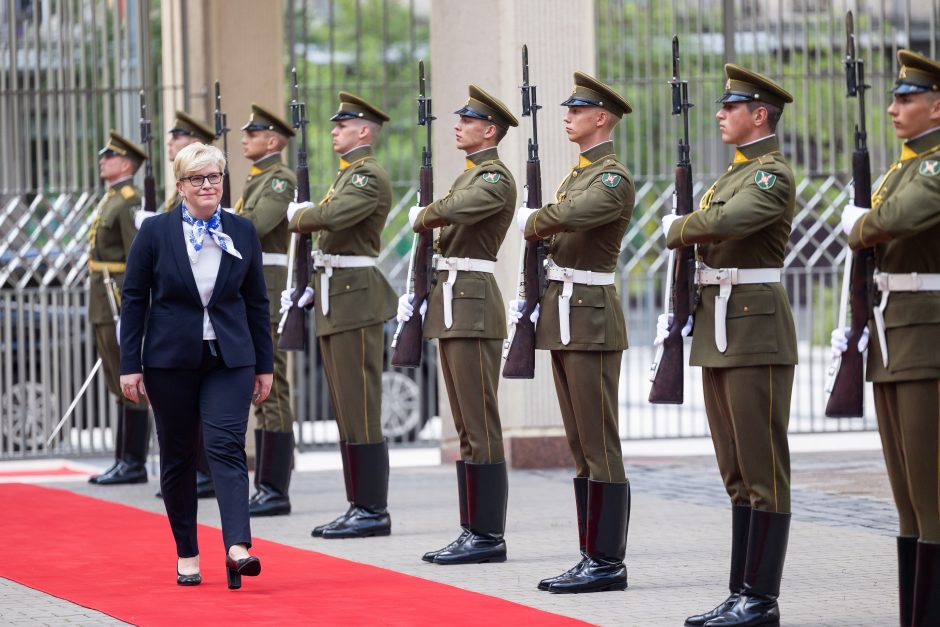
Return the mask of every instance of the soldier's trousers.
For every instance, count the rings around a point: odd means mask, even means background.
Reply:
[[[618,428],[618,391],[622,351],[580,351],[552,350],[551,354],[554,380],[567,438],[573,456],[578,477],[587,477],[595,481],[623,483],[626,479]]]
[[[461,460],[477,464],[492,464],[501,462],[505,459],[497,397],[502,346],[503,341],[499,339],[469,338],[439,338],[439,356],[446,389],[460,443]]]
[[[754,367],[702,368],[705,406],[719,468],[725,486],[733,505],[749,506],[766,512],[790,513],[790,461],[787,435],[794,370],[793,365],[763,365]]]
[[[384,359],[384,335],[382,322],[365,327],[319,337],[320,352],[331,396],[341,439],[352,444],[380,443],[383,439],[381,427],[381,388]]]
[[[290,388],[287,377],[287,353],[277,349],[279,338],[277,331],[278,322],[273,322],[271,331],[274,350],[274,366],[273,381],[270,393],[266,400],[255,407],[255,414],[258,428],[262,430],[286,433],[293,431],[293,416],[291,404]]]
[[[116,335],[116,326],[112,323],[104,323],[102,324],[94,324],[97,352],[102,361],[102,366],[108,389],[116,397],[118,402],[128,408],[144,411],[148,410],[147,400],[141,399],[136,405],[123,396],[120,384],[120,349]]]
[[[940,379],[874,383],[874,396],[879,426],[890,483],[899,515],[901,536],[918,536],[921,541],[940,543],[940,504],[937,499],[940,488],[940,460],[938,456],[940,421]]]

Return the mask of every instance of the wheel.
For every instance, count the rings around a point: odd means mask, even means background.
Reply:
[[[54,397],[44,395],[42,384],[27,381],[15,383],[10,390],[0,395],[0,426],[4,450],[20,451],[25,443],[27,450],[37,450],[45,447],[45,418],[48,412],[56,406]]]
[[[420,388],[414,380],[402,373],[391,371],[385,371],[382,376],[382,402],[381,423],[383,432],[388,439],[404,437],[419,429],[421,425],[420,404]]]

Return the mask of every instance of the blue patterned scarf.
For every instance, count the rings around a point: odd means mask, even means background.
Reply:
[[[195,264],[198,259],[198,255],[202,248],[205,235],[208,234],[221,250],[241,259],[242,255],[235,249],[232,238],[221,231],[221,210],[217,207],[212,216],[206,221],[193,218],[184,202],[182,206],[182,219],[193,228],[187,239],[187,248],[191,262]]]

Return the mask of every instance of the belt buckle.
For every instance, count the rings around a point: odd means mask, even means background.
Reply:
[[[572,283],[575,269],[567,267],[563,267],[562,270],[563,277],[563,281]]]

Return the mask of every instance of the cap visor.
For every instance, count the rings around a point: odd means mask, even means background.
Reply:
[[[244,131],[255,130],[268,130],[269,127],[265,125],[259,124],[253,122],[249,122],[244,125],[240,130]]]
[[[571,97],[561,103],[561,106],[601,106],[596,102],[587,100],[577,97]]]
[[[460,109],[454,112],[454,114],[484,120],[489,120],[488,116],[477,111],[467,106],[465,106]]]
[[[348,119],[359,119],[359,115],[347,112],[338,112],[328,119],[331,121],[336,121]]]
[[[737,93],[724,93],[719,99],[714,102],[718,103],[739,102],[745,102],[754,100],[753,96]]]
[[[906,94],[921,93],[929,91],[931,90],[929,88],[921,85],[916,85],[908,83],[897,83],[890,91],[890,93],[899,94]]]

